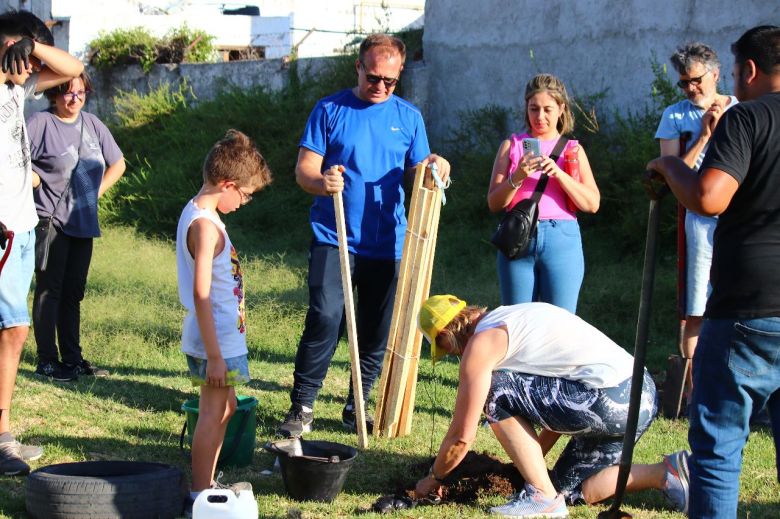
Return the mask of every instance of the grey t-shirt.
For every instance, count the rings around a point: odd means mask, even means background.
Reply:
[[[97,214],[98,192],[106,166],[113,164],[122,158],[122,153],[107,127],[93,114],[82,111],[76,121],[69,123],[61,120],[48,110],[33,114],[28,118],[27,123],[32,160],[32,169],[41,176],[41,184],[34,192],[36,209],[40,218],[53,215],[56,226],[69,236],[86,238],[100,236]],[[73,175],[66,194],[62,194]],[[62,196],[62,201],[57,205]]]

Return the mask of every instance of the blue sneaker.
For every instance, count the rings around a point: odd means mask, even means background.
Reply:
[[[686,514],[688,513],[689,495],[689,481],[688,458],[690,454],[687,451],[683,450],[663,457],[666,470],[666,474],[662,491],[668,500],[674,505],[677,510]]]
[[[544,518],[564,518],[568,516],[568,511],[562,494],[558,494],[553,498],[547,498],[540,491],[530,484],[526,483],[524,489],[520,492],[511,496],[506,504],[490,508],[490,512],[505,517]]]

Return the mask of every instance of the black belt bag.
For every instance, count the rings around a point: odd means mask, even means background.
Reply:
[[[525,256],[528,250],[531,239],[536,231],[539,213],[538,205],[549,178],[547,174],[542,174],[538,183],[531,197],[519,201],[505,214],[491,238],[491,243],[509,259],[513,260]],[[557,161],[558,157],[568,141],[567,137],[561,136],[555,146],[550,157],[553,161]],[[512,171],[506,174],[511,175]]]
[[[35,246],[35,267],[36,271],[43,272],[47,269],[48,259],[51,243],[55,237],[57,232],[54,226],[52,217],[41,217],[35,228],[36,241]]]

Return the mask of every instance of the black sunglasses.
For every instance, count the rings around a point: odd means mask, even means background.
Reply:
[[[382,81],[387,89],[394,87],[398,83],[399,78],[395,78],[382,76],[378,75],[370,74],[366,72],[365,64],[361,60],[360,62],[361,68],[363,69],[366,79],[370,84],[376,84]]]
[[[703,78],[706,74],[710,72],[709,70],[703,74],[697,77],[686,80],[680,79],[676,84],[679,88],[683,89],[687,88],[691,84],[697,86],[701,84]]]

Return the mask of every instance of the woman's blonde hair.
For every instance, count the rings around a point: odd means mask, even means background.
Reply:
[[[459,312],[436,337],[436,344],[450,353],[458,356],[462,355],[464,349],[482,315],[486,312],[487,308],[473,305],[469,305]]]
[[[539,93],[544,92],[551,96],[559,105],[563,105],[562,113],[557,122],[557,131],[562,135],[568,134],[572,132],[574,128],[574,117],[570,107],[570,101],[565,86],[561,80],[550,74],[538,74],[530,80],[526,86],[525,93],[525,123],[528,131],[531,132],[531,126],[528,114],[528,100],[535,95]]]

